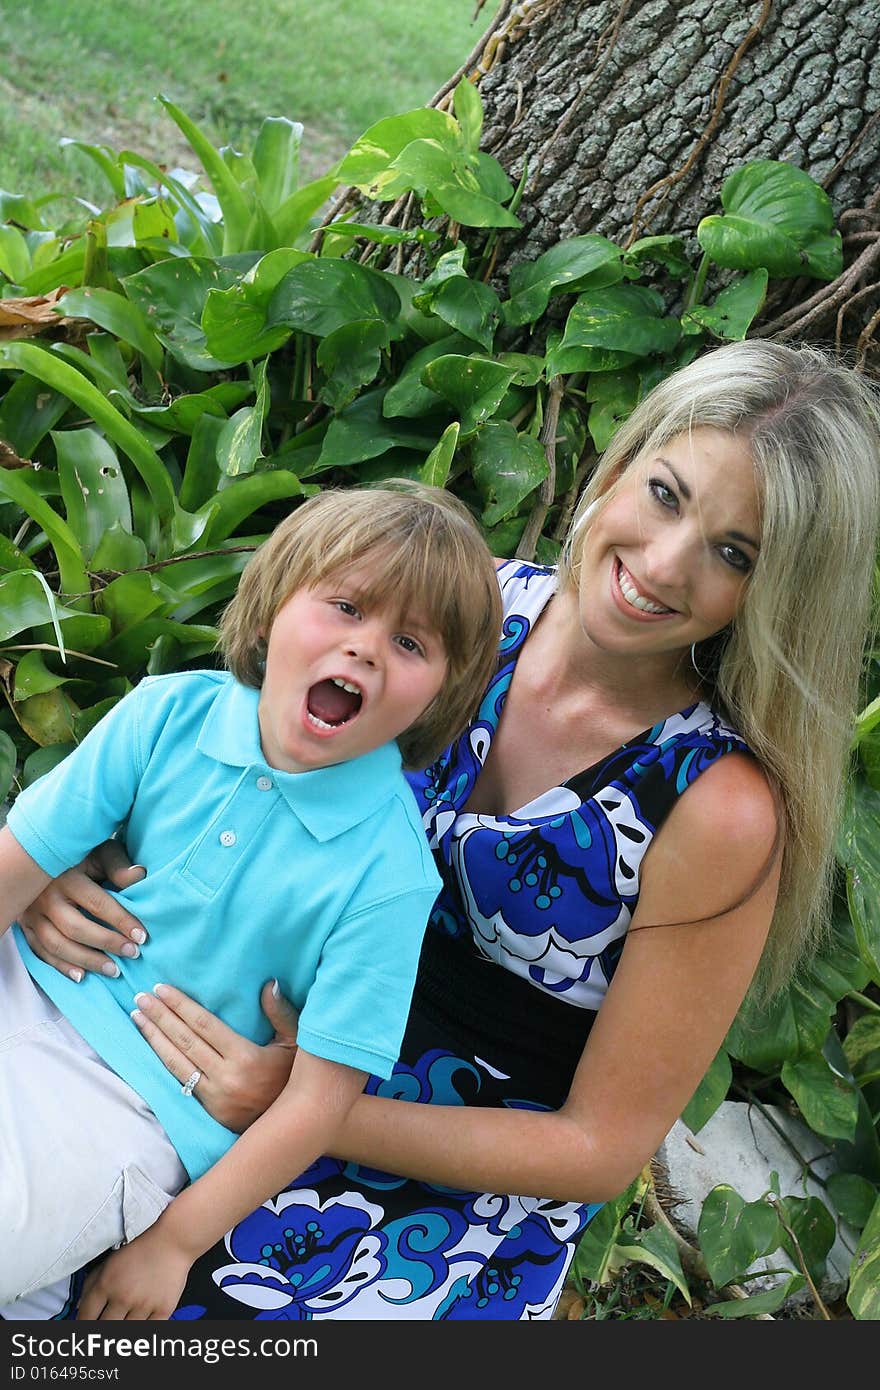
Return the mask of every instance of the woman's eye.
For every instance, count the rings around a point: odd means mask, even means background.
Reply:
[[[406,652],[410,653],[423,654],[423,650],[419,643],[414,639],[405,635],[399,635],[395,640]]]
[[[748,573],[751,568],[751,559],[735,545],[725,544],[720,547],[720,553],[726,564],[743,573]]]
[[[658,478],[650,478],[648,485],[649,491],[661,505],[669,509],[675,509],[679,503],[674,491],[664,482]]]

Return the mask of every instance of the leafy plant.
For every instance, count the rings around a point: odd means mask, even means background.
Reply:
[[[161,99],[205,174],[170,171],[134,152],[75,142],[109,184],[108,206],[50,227],[45,202],[0,192],[0,679],[0,795],[45,772],[141,676],[212,659],[216,619],[248,556],[287,508],[323,486],[371,485],[401,474],[451,488],[471,507],[495,553],[554,561],[576,497],[598,454],[647,390],[714,340],[742,339],[761,312],[769,281],[789,275],[832,279],[841,268],[841,245],[825,192],[793,165],[756,160],[737,169],[696,231],[702,257],[693,264],[683,238],[646,237],[625,249],[598,235],[577,236],[512,269],[506,282],[492,274],[500,239],[516,229],[519,191],[479,145],[483,110],[475,87],[462,80],[451,113],[423,108],[377,122],[326,175],[301,185],[296,181],[302,126],[278,116],[265,119],[251,152],[214,148],[184,111]],[[793,1281],[814,1277],[832,1207],[862,1234],[849,1297],[854,1317],[877,1315],[870,1277],[880,1250],[880,1004],[880,815],[880,666],[874,657],[869,703],[854,734],[859,763],[840,843],[842,896],[832,945],[768,1015],[740,1017],[685,1115],[697,1130],[743,1076],[797,1109],[838,1155],[841,1172],[807,1222],[824,1232],[817,1248],[800,1254],[787,1231],[802,1228],[802,1213],[773,1195],[748,1205],[727,1189],[707,1203],[699,1237],[705,1276],[719,1288],[743,1278],[753,1248],[782,1249]],[[600,1284],[629,1262],[647,1263],[688,1299],[690,1277],[667,1230],[646,1223],[633,1191],[604,1209],[587,1230],[578,1258],[581,1276]],[[857,1014],[849,1030],[839,1027],[843,999]],[[402,199],[410,211],[405,226],[390,225]],[[760,1307],[740,1299],[732,1316]]]

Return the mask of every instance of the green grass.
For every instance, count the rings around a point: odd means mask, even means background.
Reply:
[[[95,167],[83,155],[57,147],[62,136],[134,150],[163,162],[193,164],[193,155],[154,98],[160,91],[186,110],[216,142],[249,148],[263,115],[283,115],[304,122],[303,171],[307,178],[318,175],[375,120],[425,103],[467,56],[498,6],[490,0],[474,20],[475,0],[263,0],[248,4],[240,0],[30,0],[0,0],[0,188],[35,196],[53,191],[105,201],[107,189]]]

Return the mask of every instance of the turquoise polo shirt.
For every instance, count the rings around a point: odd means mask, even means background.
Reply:
[[[143,922],[150,936],[138,959],[119,958],[119,979],[89,973],[79,986],[38,960],[16,928],[20,952],[33,977],[104,1060],[144,1098],[160,1120],[193,1179],[210,1167],[237,1137],[185,1096],[129,1019],[136,994],[164,981],[180,987],[256,1043],[267,1042],[272,1032],[259,1006],[260,987],[273,976],[301,1011],[298,1045],[319,1056],[387,1078],[400,1051],[426,921],[440,886],[413,794],[404,779],[397,744],[387,744],[351,761],[294,775],[269,767],[261,751],[257,713],[259,692],[241,685],[226,672],[198,671],[146,678],[108,713],[63,762],[17,797],[6,822],[20,845],[54,877],[119,828],[134,862],[147,866],[145,880],[113,895]]]

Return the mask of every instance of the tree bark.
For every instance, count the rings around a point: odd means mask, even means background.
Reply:
[[[720,210],[719,193],[725,176],[748,159],[787,159],[826,184],[837,213],[868,204],[880,184],[880,75],[876,62],[880,40],[880,3],[875,0],[690,0],[674,4],[664,0],[536,0],[502,8],[500,28],[507,36],[478,82],[485,108],[484,145],[516,180],[528,169],[520,212],[524,233],[505,242],[510,260],[531,259],[560,239],[591,230],[622,243],[634,235],[693,231],[702,216]],[[639,205],[649,189],[663,179],[663,185]]]

